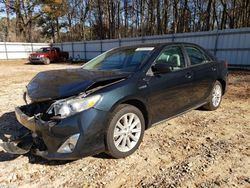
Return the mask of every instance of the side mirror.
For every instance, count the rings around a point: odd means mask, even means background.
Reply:
[[[154,74],[162,74],[171,72],[171,69],[169,65],[165,63],[156,63],[156,64],[152,66],[152,70]]]

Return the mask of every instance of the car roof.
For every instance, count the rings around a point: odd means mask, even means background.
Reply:
[[[61,49],[58,47],[53,47],[47,46],[49,47],[42,47],[39,49]]]
[[[133,48],[148,47],[160,47],[170,45],[181,45],[181,44],[185,45],[200,46],[198,45],[193,43],[185,42],[166,42],[162,43],[147,43],[132,45],[119,47],[122,48]]]

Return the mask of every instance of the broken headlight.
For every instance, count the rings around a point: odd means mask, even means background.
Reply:
[[[53,104],[52,105],[52,110],[54,110],[54,114],[57,116],[58,115],[60,115],[61,118],[64,118],[83,111],[88,109],[92,107],[100,100],[101,96],[99,95],[96,95],[92,96],[84,98],[76,98],[65,100],[58,101]],[[47,112],[50,113],[50,112],[51,111]]]

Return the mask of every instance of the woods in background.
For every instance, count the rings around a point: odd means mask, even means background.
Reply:
[[[157,0],[124,0],[120,1],[116,0],[19,0],[0,0],[0,9],[1,13],[0,24],[0,41],[44,42],[51,42],[74,41],[101,39],[107,39],[156,35],[172,33],[192,32],[231,28],[250,27],[250,0],[244,0]]]

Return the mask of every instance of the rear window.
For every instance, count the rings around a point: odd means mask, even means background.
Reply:
[[[203,63],[207,61],[208,60],[204,54],[198,49],[194,47],[185,47],[185,48],[190,60],[190,64],[193,65],[195,65]]]

